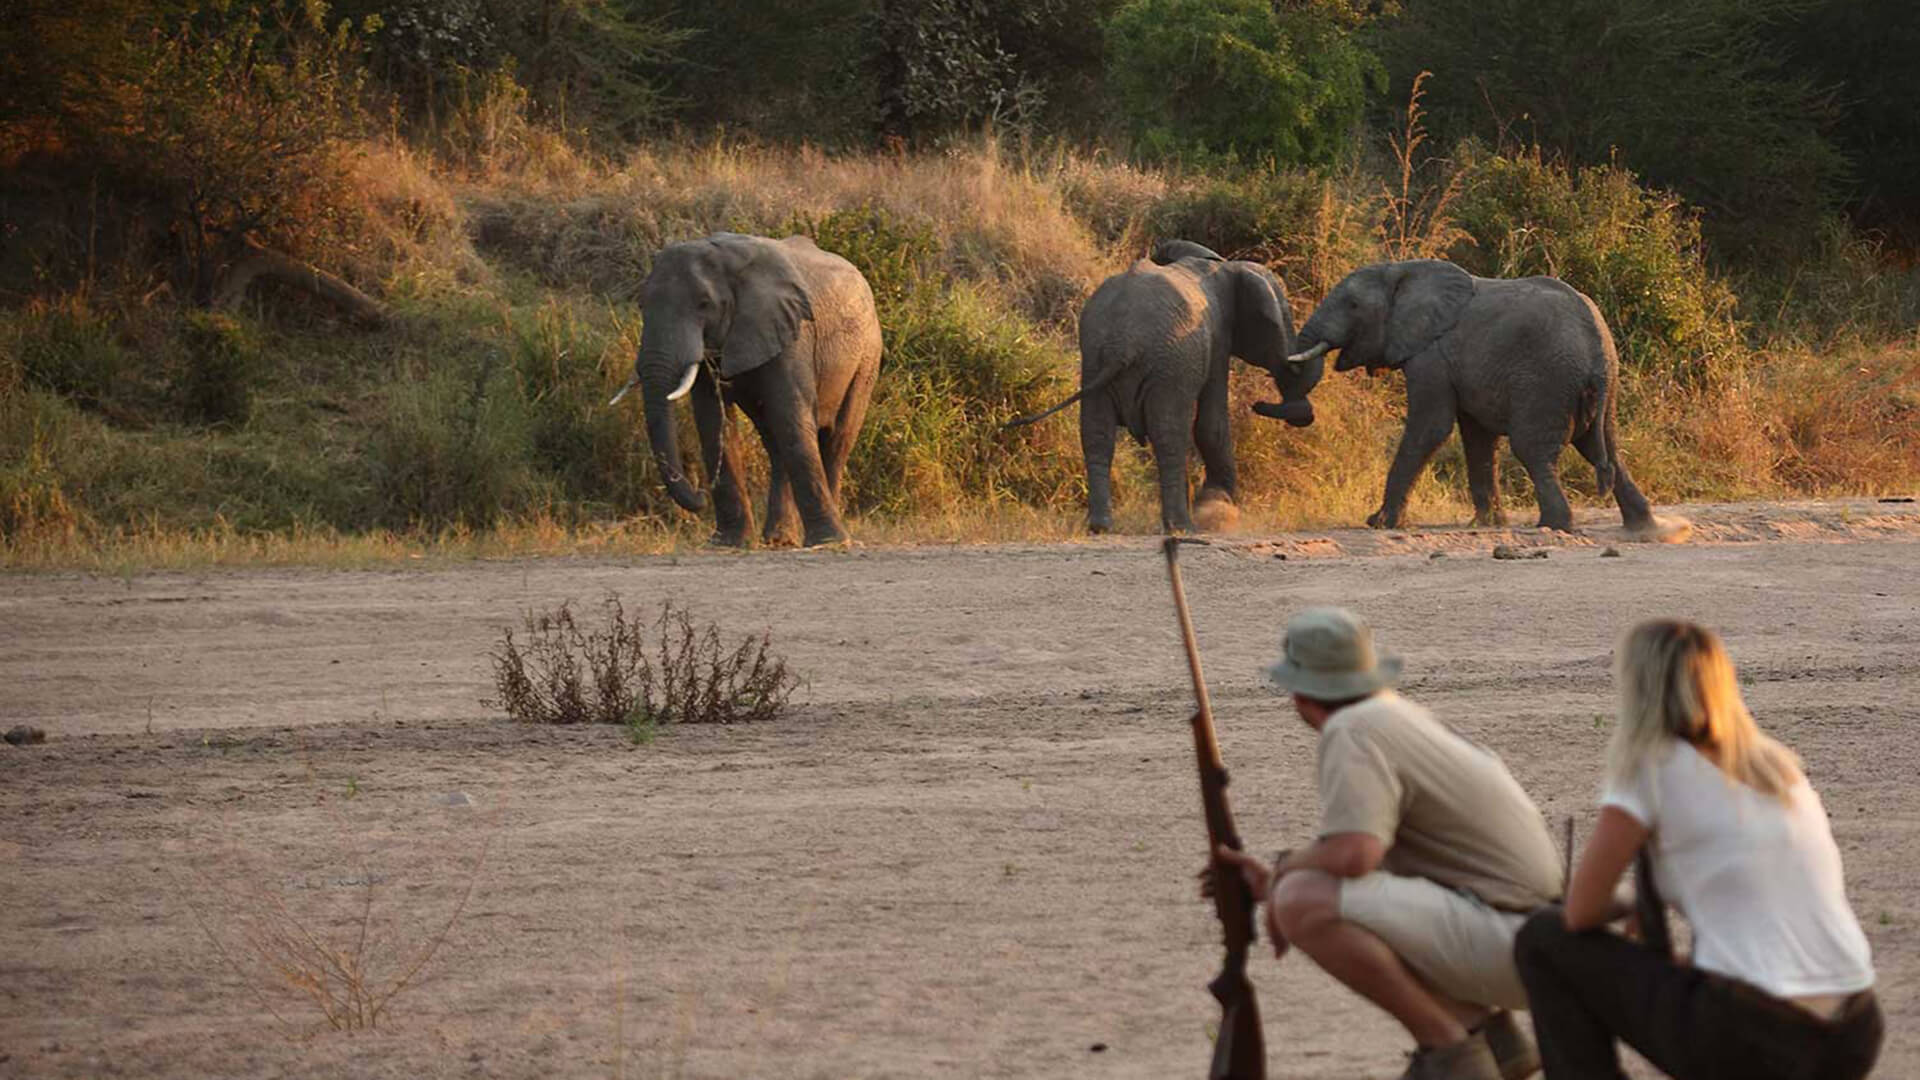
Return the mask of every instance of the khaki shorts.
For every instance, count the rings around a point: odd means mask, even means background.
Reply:
[[[1343,919],[1363,927],[1384,941],[1422,981],[1439,993],[1464,1003],[1526,1010],[1527,999],[1513,959],[1513,940],[1526,915],[1496,910],[1475,897],[1425,879],[1378,872],[1340,882],[1339,912]]]

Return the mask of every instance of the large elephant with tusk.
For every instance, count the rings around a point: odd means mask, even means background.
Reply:
[[[707,499],[685,478],[676,436],[673,402],[690,395],[706,473],[711,482],[716,544],[742,547],[752,523],[735,452],[723,435],[725,420],[735,406],[753,423],[771,463],[763,538],[770,543],[782,538],[796,506],[808,547],[847,539],[839,508],[840,478],[865,414],[880,366],[882,339],[871,288],[855,266],[800,236],[779,240],[722,232],[704,239],[672,245],[659,252],[642,289],[643,330],[633,376],[612,402],[639,388],[652,452],[674,502],[692,513],[704,509]]]

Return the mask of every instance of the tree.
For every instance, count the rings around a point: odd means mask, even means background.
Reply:
[[[1276,4],[1266,0],[1130,0],[1113,15],[1106,28],[1108,78],[1143,150],[1154,156],[1175,155],[1195,150],[1284,163],[1326,163],[1348,146],[1363,117],[1368,92],[1384,90],[1384,70],[1377,59],[1353,38],[1361,17],[1342,0],[1301,0]]]
[[[1409,85],[1414,72],[1432,70],[1425,103],[1437,135],[1482,134],[1503,142],[1517,137],[1578,164],[1622,163],[1653,184],[1675,188],[1709,213],[1709,230],[1723,246],[1745,250],[1792,241],[1833,205],[1844,175],[1844,160],[1822,133],[1835,116],[1830,96],[1766,45],[1770,34],[1806,9],[1806,0],[1409,0],[1400,16],[1383,24],[1379,39],[1398,86]]]
[[[1776,27],[1772,39],[1779,52],[1791,58],[1795,68],[1834,90],[1841,119],[1831,127],[1831,138],[1850,163],[1852,179],[1845,200],[1858,224],[1884,233],[1911,258],[1920,252],[1920,149],[1920,111],[1914,104],[1915,87],[1920,86],[1920,5],[1908,0],[1820,0],[1803,17]]]

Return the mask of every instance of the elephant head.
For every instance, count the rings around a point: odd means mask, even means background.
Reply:
[[[730,379],[751,371],[782,355],[813,312],[806,286],[796,266],[778,244],[761,238],[720,232],[706,239],[672,245],[658,253],[642,289],[643,329],[634,374],[615,402],[636,386],[641,388],[646,428],[652,452],[675,503],[695,513],[705,507],[706,497],[691,486],[683,472],[671,403],[690,391],[704,361],[717,353],[719,379]]]
[[[1351,272],[1327,296],[1300,331],[1294,356],[1289,359],[1316,358],[1331,350],[1339,350],[1336,372],[1364,366],[1370,373],[1403,366],[1453,327],[1476,290],[1472,276],[1453,264],[1439,260],[1414,260],[1371,265]]]
[[[1291,311],[1282,285],[1266,266],[1254,262],[1241,261],[1226,263],[1218,273],[1232,275],[1232,353],[1246,362],[1267,371],[1282,399],[1281,403],[1255,402],[1252,409],[1261,415],[1281,419],[1295,426],[1311,425],[1315,416],[1308,396],[1323,376],[1323,362],[1318,355],[1300,360],[1290,355],[1295,337]]]

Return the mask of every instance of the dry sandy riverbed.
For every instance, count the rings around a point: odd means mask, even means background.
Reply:
[[[373,573],[276,570],[107,577],[36,575],[0,577],[0,728],[30,722],[49,731],[47,743],[0,753],[0,1076],[1177,1076],[1202,1070],[1216,1008],[1202,987],[1218,962],[1218,927],[1191,888],[1204,848],[1185,720],[1190,700],[1157,545],[1141,536],[1073,544],[465,564]],[[1474,530],[1232,537],[1183,557],[1243,832],[1257,849],[1301,841],[1314,821],[1310,736],[1256,677],[1289,610],[1320,601],[1355,606],[1407,660],[1406,691],[1503,755],[1549,816],[1592,823],[1614,637],[1634,619],[1673,612],[1724,631],[1761,721],[1801,751],[1825,797],[1881,975],[1891,1035],[1878,1076],[1920,1076],[1920,789],[1920,580],[1920,513],[1913,504],[1844,503],[1679,507],[1696,529],[1686,545],[1619,545],[1599,513],[1582,540]],[[640,605],[671,598],[739,633],[764,629],[810,682],[790,719],[748,728],[678,728],[636,747],[617,730],[526,729],[481,706],[498,631],[528,608],[612,591]],[[1303,961],[1255,962],[1275,1077],[1395,1076],[1404,1039]],[[470,884],[472,893],[437,952],[367,1034],[312,1033],[321,1013],[267,972],[262,957],[303,932],[366,956],[377,988],[440,930]],[[1494,561],[1494,543],[1551,544],[1548,559]]]

